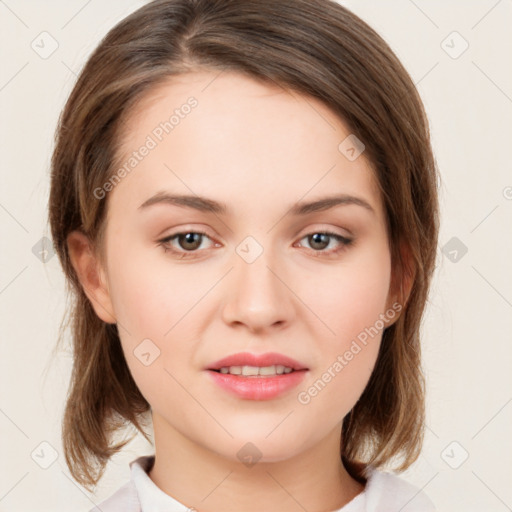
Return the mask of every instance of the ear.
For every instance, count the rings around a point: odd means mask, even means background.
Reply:
[[[107,283],[106,274],[96,254],[88,237],[84,234],[78,231],[72,231],[67,238],[67,246],[71,262],[74,268],[84,292],[90,301],[98,317],[106,323],[116,323],[109,291]]]
[[[395,262],[395,268],[392,269],[392,277],[386,307],[396,310],[400,307],[398,315],[394,316],[394,319],[386,324],[387,328],[397,321],[401,313],[405,310],[416,275],[416,270],[412,255],[409,246],[404,242],[400,242],[400,249],[401,261]]]

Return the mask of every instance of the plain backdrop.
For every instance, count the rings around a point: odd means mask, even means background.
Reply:
[[[447,1],[443,0],[356,0],[342,2],[376,29],[394,49],[417,85],[429,115],[434,147],[441,175],[442,220],[436,274],[423,327],[424,366],[428,381],[428,418],[425,445],[419,461],[402,476],[426,491],[440,511],[512,511],[512,428],[512,177],[510,151],[512,144],[512,2],[508,0]],[[48,1],[0,0],[1,64],[0,68],[1,142],[0,220],[2,247],[0,254],[1,367],[0,378],[0,511],[87,511],[130,479],[128,463],[139,455],[152,453],[152,446],[139,437],[111,462],[94,495],[87,492],[69,477],[62,450],[60,425],[71,365],[70,349],[52,354],[66,301],[63,276],[57,257],[47,253],[46,261],[41,261],[41,251],[48,247],[41,239],[50,236],[46,220],[49,185],[49,165],[57,118],[83,64],[104,34],[125,16],[145,3],[140,1],[58,0]]]

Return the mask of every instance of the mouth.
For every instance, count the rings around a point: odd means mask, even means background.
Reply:
[[[303,379],[309,369],[301,363],[293,359],[278,353],[255,354],[247,353],[239,353],[217,361],[206,368],[213,381],[223,390],[244,399],[255,400],[269,400],[277,397],[297,386]]]
[[[222,367],[217,370],[214,369],[210,370],[223,374],[236,375],[242,377],[254,378],[255,377],[273,377],[277,375],[289,374],[295,371],[301,371],[282,365],[274,365],[262,367],[245,365],[243,366],[230,366]]]

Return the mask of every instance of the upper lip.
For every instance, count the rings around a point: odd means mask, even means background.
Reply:
[[[291,368],[294,370],[307,370],[308,368],[299,362],[289,357],[282,354],[272,352],[261,354],[254,354],[246,352],[241,352],[225,357],[209,365],[207,369],[210,370],[218,370],[223,367],[240,366],[249,366],[264,367],[276,365],[280,365]]]

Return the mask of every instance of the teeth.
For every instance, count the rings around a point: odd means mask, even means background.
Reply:
[[[237,375],[245,377],[264,376],[272,376],[286,374],[290,373],[294,370],[292,368],[281,365],[274,365],[270,366],[263,367],[249,366],[239,366],[223,367],[219,369],[220,373],[224,374],[228,374]]]
[[[263,367],[259,368],[259,372],[257,372],[261,375],[273,375],[283,373],[281,372],[283,371],[279,372],[279,368],[283,368],[284,370],[284,367],[280,367],[279,365],[277,366],[273,366]]]
[[[243,366],[242,369],[242,375],[245,376],[254,376],[259,374],[259,369],[258,367],[250,366]]]

